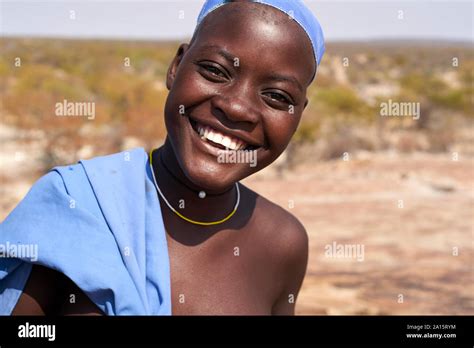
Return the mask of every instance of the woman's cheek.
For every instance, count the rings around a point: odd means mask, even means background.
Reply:
[[[220,88],[222,88],[222,84],[217,84],[206,79],[198,72],[195,72],[195,76],[193,76],[193,87],[198,94],[201,99],[205,99],[209,97],[220,93]]]
[[[180,83],[180,87],[177,91],[177,95],[179,95],[183,105],[193,105],[209,97],[216,93],[216,87],[211,85],[210,86],[210,82],[203,78],[201,74],[196,71],[192,71],[187,74],[183,74],[183,79]]]
[[[270,125],[269,123],[267,129],[271,129],[271,131],[267,133],[269,145],[274,148],[281,153],[288,145],[290,141],[296,130],[300,118],[295,115],[287,114],[289,115],[283,115],[278,121],[274,120]]]

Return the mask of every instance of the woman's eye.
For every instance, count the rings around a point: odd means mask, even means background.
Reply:
[[[207,64],[200,64],[200,66],[202,69],[204,74],[215,78],[222,79],[227,78],[227,77],[226,73],[222,71],[222,70],[215,66]]]
[[[273,100],[281,103],[292,104],[291,100],[283,94],[275,92],[268,92],[264,94],[269,97],[269,98]]]
[[[205,66],[205,69],[213,74],[218,76],[225,77],[225,76],[218,68],[211,66]]]

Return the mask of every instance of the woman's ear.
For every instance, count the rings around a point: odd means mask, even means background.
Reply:
[[[179,47],[177,52],[167,71],[166,85],[168,90],[170,90],[173,84],[179,64],[180,64],[183,57],[186,52],[189,48],[189,44],[181,44]]]
[[[308,98],[306,98],[305,101],[303,111],[305,109],[309,102]]]

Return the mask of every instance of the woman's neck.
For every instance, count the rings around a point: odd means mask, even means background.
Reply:
[[[191,181],[187,177],[181,168],[170,143],[166,138],[165,144],[161,147],[153,152],[153,168],[157,182],[163,194],[174,209],[190,219],[204,222],[217,221],[228,215],[232,210],[235,204],[236,198],[236,191],[233,186],[219,192],[206,190],[196,185]],[[199,198],[199,192],[203,190],[206,194],[205,198]]]

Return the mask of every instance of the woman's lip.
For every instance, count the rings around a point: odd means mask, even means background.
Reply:
[[[195,130],[194,131],[188,116],[187,125],[188,129],[190,133],[192,140],[197,147],[203,151],[208,153],[216,157],[226,152],[230,152],[228,153],[234,152],[234,150],[224,150],[216,147],[210,144],[201,138]],[[252,150],[254,151],[258,151],[261,149],[259,148],[256,150]],[[242,151],[244,150],[240,150],[238,151]]]
[[[195,123],[203,127],[207,127],[216,131],[217,132],[227,136],[231,138],[233,138],[244,143],[248,146],[250,146],[256,149],[262,147],[261,145],[257,145],[258,143],[253,140],[236,133],[232,131],[227,130],[220,126],[218,124],[214,125],[211,123],[203,122],[192,117],[186,116]]]
[[[208,153],[216,157],[218,157],[223,151],[227,151],[218,148],[210,144],[201,138],[192,127],[191,123],[189,121],[189,117],[187,123],[188,124],[188,128],[191,133],[191,136],[194,143],[197,147],[203,151]]]

